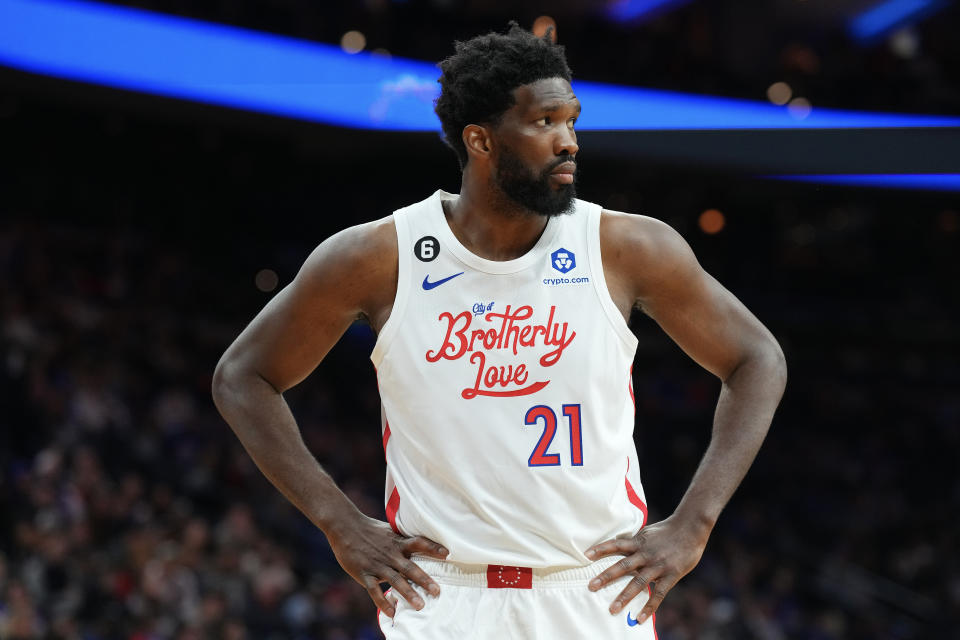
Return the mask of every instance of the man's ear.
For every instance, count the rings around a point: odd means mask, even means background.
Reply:
[[[493,146],[491,132],[488,128],[480,125],[471,124],[464,127],[462,134],[462,139],[469,157],[489,157]]]

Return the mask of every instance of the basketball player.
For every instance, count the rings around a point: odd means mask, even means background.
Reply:
[[[783,354],[772,334],[732,295],[702,269],[684,240],[668,226],[652,218],[609,211],[575,198],[578,104],[562,48],[513,26],[507,34],[489,34],[456,44],[456,54],[444,61],[436,110],[463,171],[460,194],[438,192],[381,220],[347,229],[319,244],[292,283],[274,297],[228,349],[217,368],[213,390],[216,404],[260,469],[326,536],[343,569],[368,590],[388,639],[512,638],[655,638],[654,613],[668,591],[698,563],[716,520],[757,453],[784,389],[786,374]],[[687,354],[722,381],[710,445],[682,501],[668,518],[649,525],[633,437],[634,411],[631,372],[637,341],[626,324],[632,309],[640,306]],[[386,523],[366,517],[346,498],[307,450],[281,393],[305,379],[355,319],[367,319],[379,336],[372,354],[382,400],[382,436],[387,460]]]

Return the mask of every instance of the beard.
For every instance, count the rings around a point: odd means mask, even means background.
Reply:
[[[524,208],[543,216],[549,217],[572,212],[575,195],[576,173],[573,184],[560,184],[558,189],[551,184],[550,172],[564,162],[577,162],[572,156],[564,156],[538,174],[526,166],[511,149],[504,147],[497,163],[493,181],[506,196]]]

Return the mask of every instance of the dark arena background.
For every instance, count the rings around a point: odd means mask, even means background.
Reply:
[[[703,264],[773,331],[786,353],[790,376],[785,397],[756,463],[720,519],[699,566],[670,593],[656,616],[660,640],[956,639],[960,622],[960,43],[960,7],[950,2],[763,0],[488,2],[461,0],[248,3],[159,0],[111,4],[0,0],[0,638],[13,640],[380,639],[367,593],[340,570],[323,536],[262,477],[211,403],[211,375],[220,355],[258,310],[292,279],[313,246],[343,227],[382,217],[439,189],[458,191],[459,171],[430,111],[437,73],[428,66],[452,52],[452,42],[517,22],[529,29],[555,24],[583,104],[579,196],[615,209],[661,218],[683,234]],[[686,357],[648,317],[636,313],[636,437],[652,520],[667,516],[680,498],[707,442],[720,382]],[[384,465],[370,328],[357,323],[311,377],[286,395],[312,452],[364,512],[383,519]],[[278,52],[260,69],[226,47],[246,43]],[[316,63],[306,75],[281,73],[299,52]],[[195,29],[168,42],[146,37],[153,29]],[[611,104],[591,83],[627,92]]]

